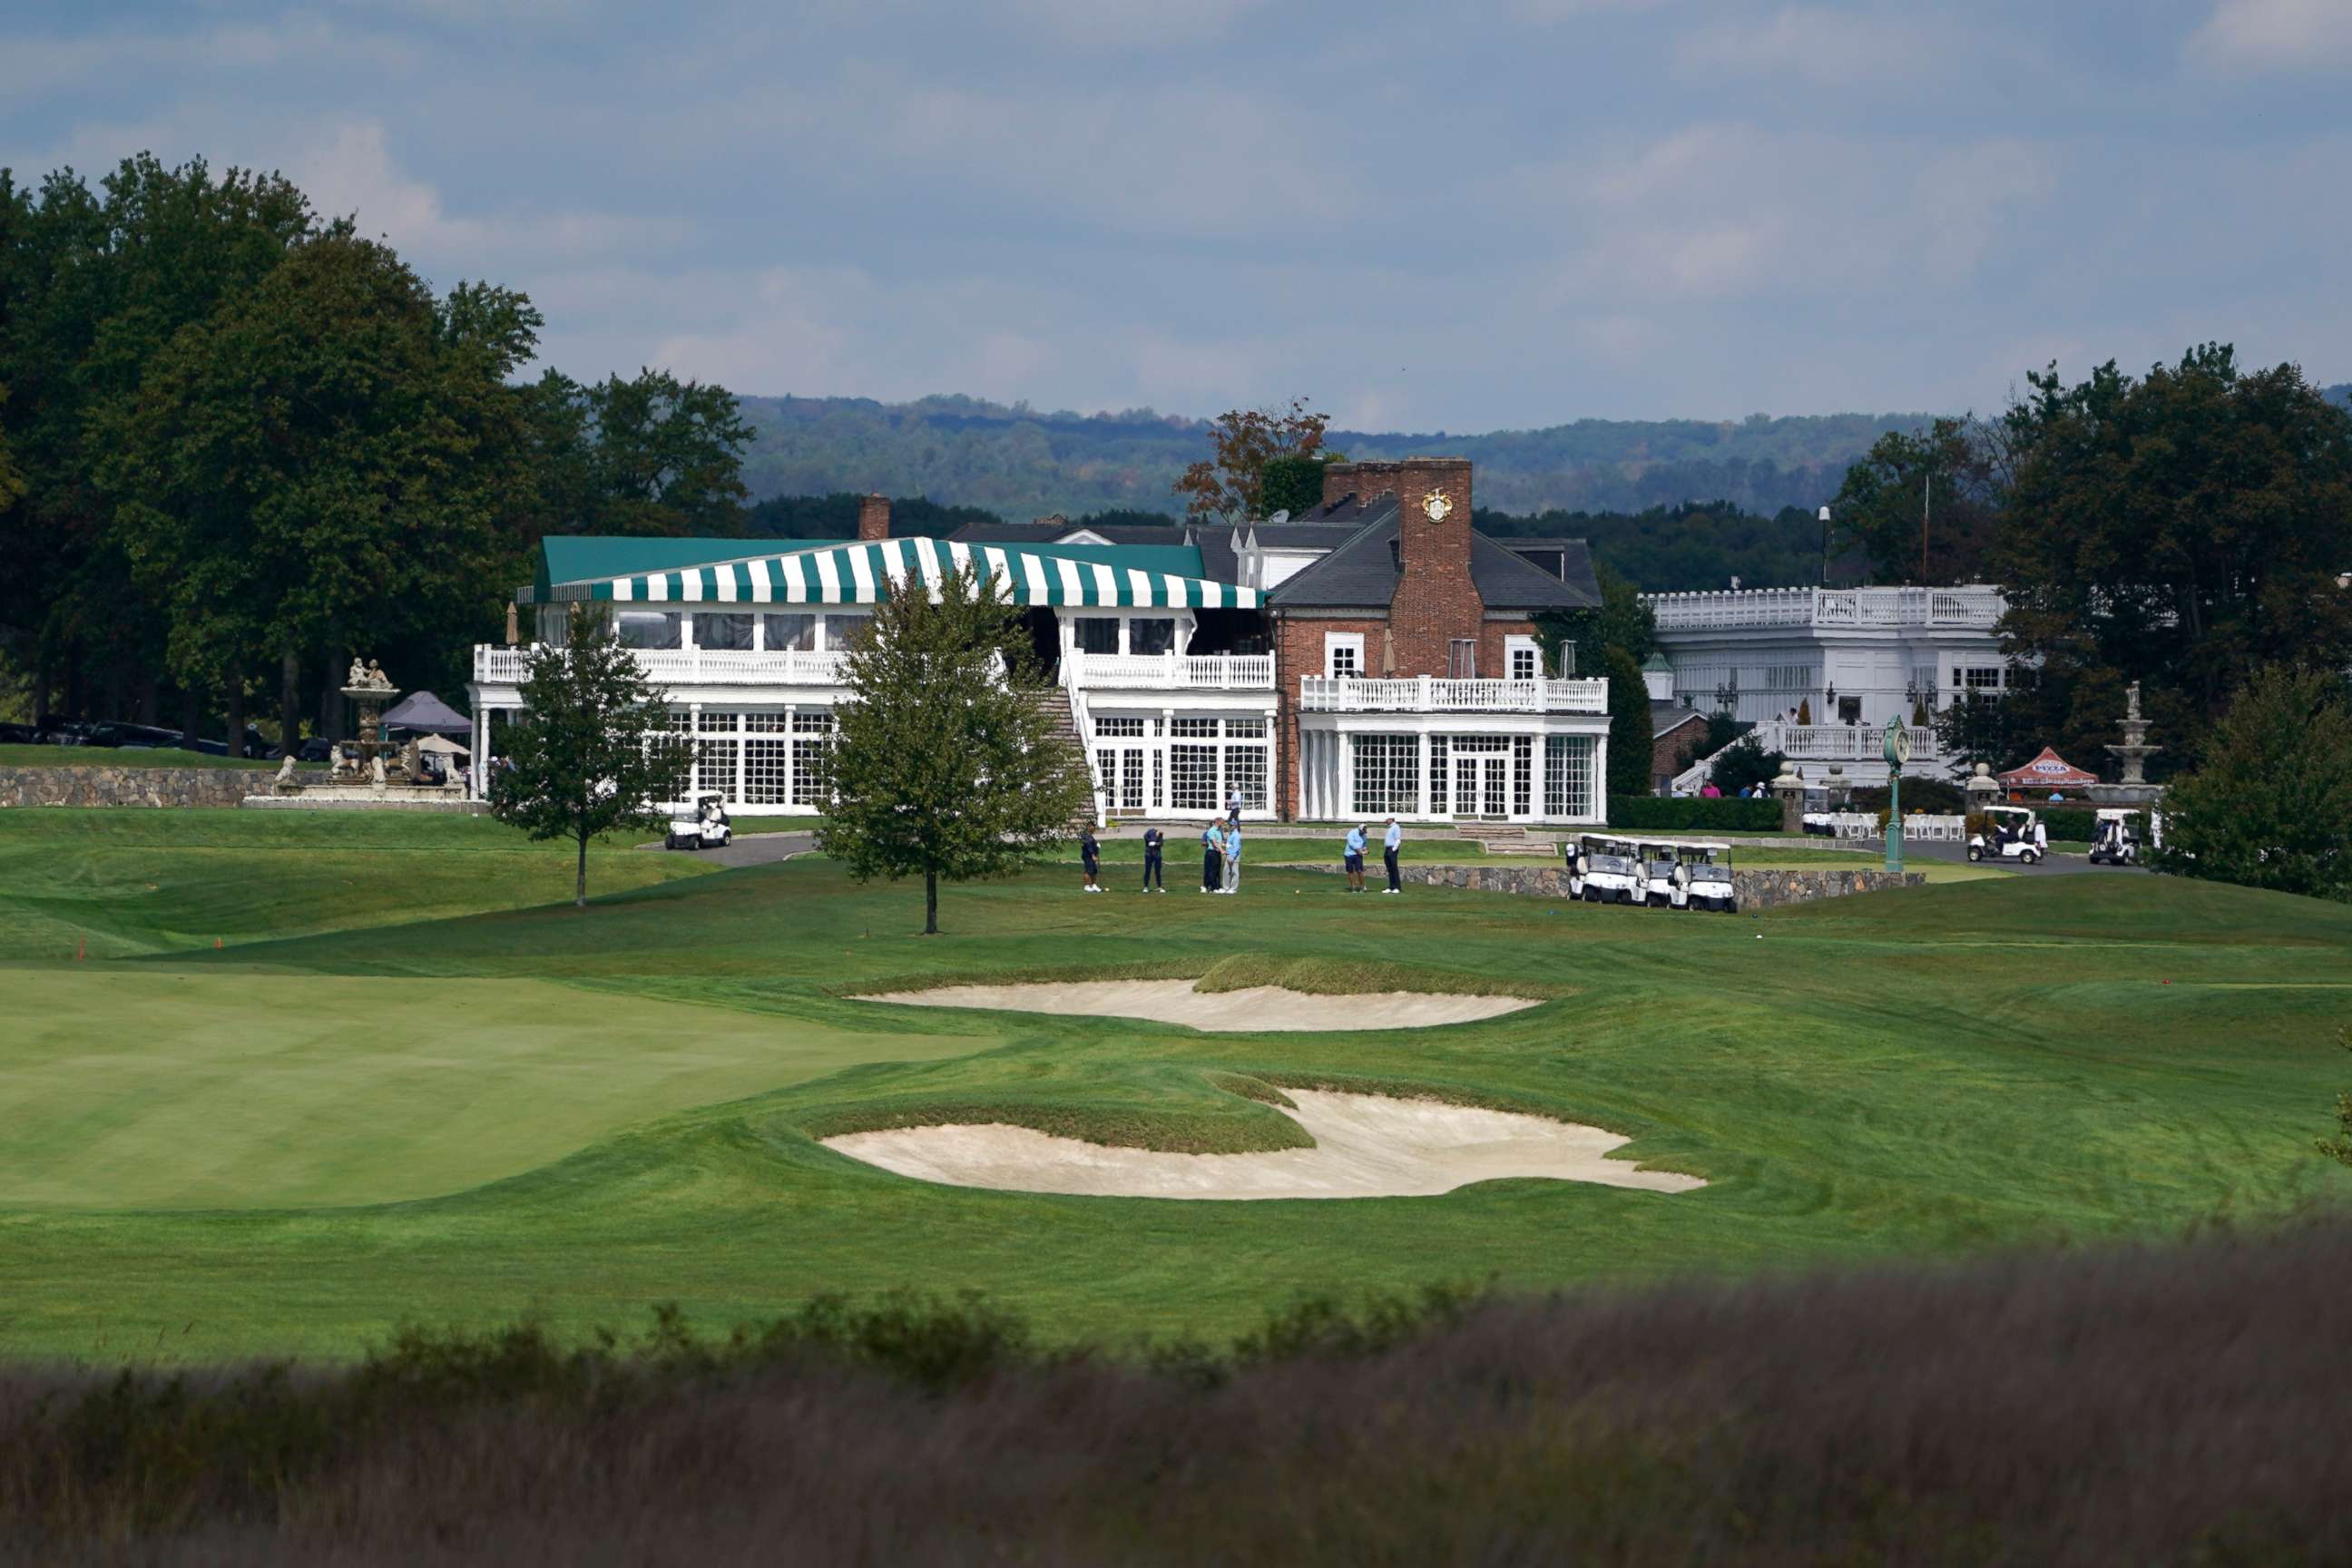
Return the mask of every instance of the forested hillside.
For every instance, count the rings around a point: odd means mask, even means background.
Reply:
[[[746,397],[741,411],[756,435],[744,464],[744,479],[754,498],[875,490],[986,509],[1012,520],[1133,508],[1174,510],[1171,485],[1184,466],[1210,451],[1207,423],[1141,410],[1086,416],[947,396],[895,405],[860,398]],[[1585,420],[1548,428],[1485,434],[1330,432],[1329,443],[1353,458],[1391,458],[1420,453],[1467,456],[1477,463],[1477,498],[1483,505],[1523,515],[1549,510],[1635,511],[1699,500],[1726,500],[1753,513],[1816,506],[1835,492],[1847,467],[1882,433],[1921,426],[1922,415],[1842,415],[1778,418],[1759,415],[1739,422]]]

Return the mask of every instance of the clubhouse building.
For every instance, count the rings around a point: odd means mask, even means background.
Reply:
[[[550,537],[531,584],[517,590],[508,644],[477,647],[469,691],[477,724],[473,786],[479,794],[499,752],[499,728],[520,709],[524,632],[555,642],[572,603],[602,603],[667,700],[671,729],[695,745],[694,791],[719,793],[733,810],[817,814],[826,803],[842,648],[883,597],[968,568],[1021,612],[1092,772],[1099,819],[1207,816],[1238,793],[1248,818],[1462,820],[1579,825],[1603,823],[1609,720],[1606,680],[1546,671],[1532,620],[1542,612],[1598,606],[1599,592],[1583,541],[1487,539],[1472,529],[1471,464],[1464,458],[1328,465],[1321,503],[1303,517],[1241,525],[1075,528],[1059,521],[961,528],[947,539],[898,535],[883,497],[866,498],[855,542]]]

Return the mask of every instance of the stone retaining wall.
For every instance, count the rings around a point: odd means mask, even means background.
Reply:
[[[1852,894],[1925,885],[1925,875],[1916,872],[1889,873],[1882,869],[1803,868],[1734,871],[1735,889],[1741,910],[1762,910]],[[1412,884],[1451,887],[1562,900],[1568,899],[1568,873],[1563,866],[1528,867],[1499,866],[1406,866],[1401,867],[1401,879]],[[1376,883],[1380,874],[1377,865],[1368,869],[1368,884]]]
[[[274,769],[78,766],[0,767],[0,807],[48,806],[236,807],[249,793],[266,792],[275,775]],[[322,782],[324,773],[297,773],[297,777]]]

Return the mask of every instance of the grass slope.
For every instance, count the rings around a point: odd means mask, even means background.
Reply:
[[[1486,1279],[1528,1287],[1682,1271],[1743,1272],[1820,1259],[1950,1254],[2027,1240],[2173,1233],[2220,1214],[2252,1221],[2346,1198],[2352,1178],[2310,1152],[2344,1072],[2332,1036],[2352,984],[2352,909],[2166,879],[2006,877],[1729,920],[1573,906],[1431,889],[1402,900],[1347,899],[1332,878],[1261,869],[1242,899],[1079,897],[1062,869],[946,893],[942,939],[919,939],[919,892],[856,883],[818,860],[646,885],[572,909],[517,909],[99,965],[19,965],[7,977],[31,1011],[58,1014],[34,1068],[46,1111],[0,1149],[0,1194],[45,1194],[0,1215],[0,1346],[20,1351],[197,1357],[289,1349],[343,1353],[404,1320],[489,1324],[532,1308],[560,1330],[635,1321],[651,1301],[676,1300],[708,1325],[766,1316],[821,1290],[984,1289],[1058,1335],[1231,1331],[1292,1296]],[[1336,1203],[1154,1203],[956,1190],[906,1181],[831,1153],[812,1134],[911,1121],[1000,1120],[1104,1140],[1193,1151],[1274,1146],[1288,1125],[1234,1081],[1372,1083],[1549,1112],[1630,1134],[1633,1158],[1706,1176],[1708,1189],[1673,1196],[1540,1182],[1496,1182],[1439,1198]],[[1212,1036],[1140,1023],[878,1006],[848,999],[866,987],[1019,973],[1201,973],[1237,957],[1303,978],[1422,971],[1445,985],[1545,986],[1544,1006],[1471,1026],[1388,1032],[1368,1002],[1361,1034]],[[317,1040],[280,1059],[232,1039],[241,986],[257,1036],[352,977],[382,977],[384,1005],[450,984],[524,996],[498,1029],[455,1027],[429,1057],[392,1030],[379,1051]],[[68,990],[93,973],[222,986],[209,1055],[160,1013],[134,1029]],[[200,1161],[248,1205],[215,1212],[104,1210],[172,1185],[83,1146],[115,1127],[152,1161]],[[19,863],[68,889],[107,846],[67,837]],[[632,1036],[671,1056],[709,1035],[711,1064],[627,1063]],[[260,926],[278,906],[260,859],[243,892]],[[538,1015],[611,1026],[514,1038]],[[331,1211],[368,1191],[445,1195]],[[299,895],[283,907],[295,930],[317,912]],[[746,1054],[775,1040],[773,1076]],[[230,1079],[253,1114],[225,1115]],[[432,857],[385,844],[394,868]],[[414,1122],[473,1115],[449,1134]]]

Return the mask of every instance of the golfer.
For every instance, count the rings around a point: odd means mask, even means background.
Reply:
[[[1349,831],[1345,841],[1344,866],[1348,880],[1348,891],[1358,894],[1364,891],[1364,855],[1368,843],[1368,835],[1365,825],[1359,825]]]
[[[1202,881],[1202,891],[1206,894],[1223,891],[1223,862],[1222,841],[1217,823],[1210,823],[1202,831],[1201,837],[1203,853]]]
[[[1091,826],[1082,829],[1079,846],[1083,860],[1085,878],[1081,891],[1094,893],[1104,890],[1098,885],[1100,860],[1099,847]]]
[[[1389,885],[1385,890],[1389,895],[1401,892],[1401,881],[1399,870],[1399,857],[1402,839],[1402,830],[1396,817],[1388,818],[1384,837],[1384,863]]]
[[[1143,891],[1164,893],[1163,856],[1164,834],[1155,826],[1148,826],[1143,837],[1144,858]]]
[[[1223,836],[1223,885],[1221,891],[1228,895],[1238,894],[1243,850],[1243,837],[1241,828],[1237,821],[1229,826]]]

